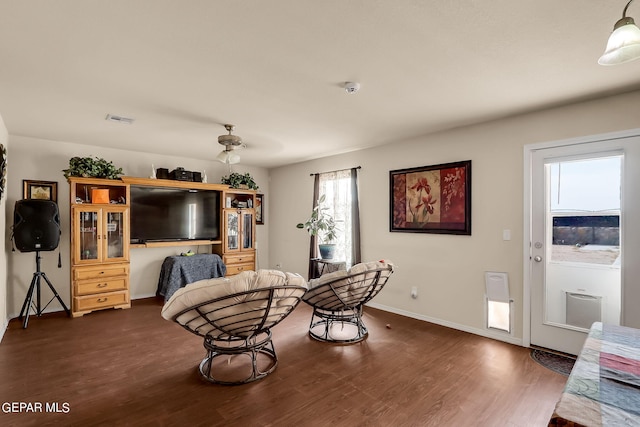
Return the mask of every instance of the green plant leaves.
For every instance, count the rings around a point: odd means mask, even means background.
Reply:
[[[69,160],[69,169],[62,170],[66,179],[72,176],[77,177],[85,177],[111,179],[118,179],[123,173],[122,168],[116,168],[112,162],[101,158],[95,157],[95,159],[91,157],[74,157]]]
[[[259,188],[249,173],[242,174],[234,172],[228,176],[223,176],[220,183],[228,185],[232,188],[240,188],[241,185],[246,185],[249,189],[256,190]]]
[[[308,220],[304,223],[297,224],[296,228],[305,228],[311,236],[320,236],[324,242],[332,242],[337,238],[335,219],[326,212],[330,209],[322,205],[325,200],[325,195],[322,195],[318,200],[318,204],[314,208]]]

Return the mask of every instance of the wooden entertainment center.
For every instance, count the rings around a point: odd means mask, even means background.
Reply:
[[[226,185],[158,179],[123,177],[118,180],[70,177],[71,229],[71,312],[73,317],[78,317],[96,310],[112,308],[130,308],[129,278],[130,248],[206,245],[211,245],[212,252],[221,256],[227,268],[227,275],[233,275],[245,270],[254,270],[256,263],[255,236],[256,217],[255,212],[256,192],[252,190],[234,189]],[[221,235],[219,240],[198,240],[149,242],[130,245],[130,189],[132,185],[137,186],[160,187],[218,191],[220,195],[219,229]]]

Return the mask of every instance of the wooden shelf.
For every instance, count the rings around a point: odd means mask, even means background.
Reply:
[[[71,247],[71,317],[79,317],[96,310],[130,308],[129,269],[129,186],[119,180],[70,177],[70,207],[71,219],[70,223]],[[103,203],[101,199],[95,198],[101,203],[90,203],[95,200],[93,193],[95,189],[108,191],[108,201],[121,203]]]
[[[103,179],[76,177],[69,177],[68,181],[70,185],[70,201],[72,205],[81,205],[124,206],[129,204],[129,186],[118,179]],[[92,203],[92,190],[99,189],[108,190],[109,194],[109,203]],[[119,203],[110,203],[112,200]]]
[[[162,179],[154,179],[125,176],[121,177],[122,182],[130,185],[160,187],[166,187],[190,189],[214,190],[223,191],[227,191],[231,188],[227,185],[221,184],[214,184],[197,182]]]
[[[192,240],[188,241],[173,241],[151,242],[134,244],[130,244],[130,248],[146,248],[163,247],[182,246],[205,245],[221,244],[222,240]]]

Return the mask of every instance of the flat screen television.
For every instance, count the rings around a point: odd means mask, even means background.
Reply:
[[[159,241],[216,240],[220,238],[219,222],[220,192],[213,190],[197,190],[161,187],[132,186],[130,188],[130,238],[132,243],[141,243]]]

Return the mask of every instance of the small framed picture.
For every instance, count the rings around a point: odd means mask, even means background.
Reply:
[[[262,194],[256,194],[255,212],[256,214],[256,224],[260,224],[260,225],[264,224],[264,216],[263,212],[264,202],[264,195]]]
[[[57,203],[57,182],[48,181],[23,180],[23,199],[28,199],[49,200]]]

